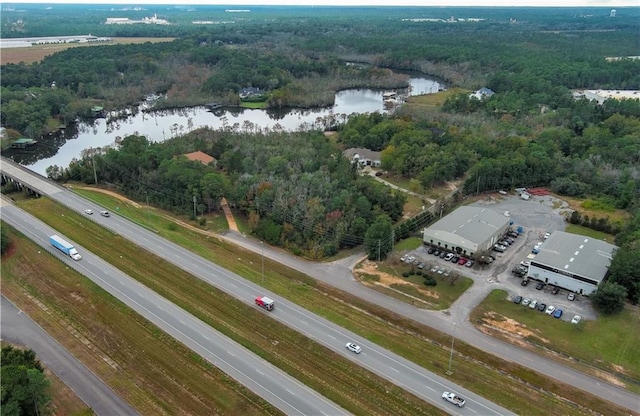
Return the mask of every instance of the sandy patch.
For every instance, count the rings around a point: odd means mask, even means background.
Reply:
[[[391,285],[408,285],[413,287],[418,291],[426,296],[436,299],[439,299],[439,294],[421,287],[385,272],[379,271],[376,263],[365,259],[354,272],[358,278],[363,274],[377,276],[379,280],[378,282],[366,282],[369,284],[373,284],[386,287],[392,289]]]
[[[485,325],[510,335],[516,335],[524,339],[531,336],[535,336],[539,340],[544,343],[549,343],[549,340],[542,338],[537,330],[531,330],[525,325],[515,320],[497,314],[493,312],[488,312],[483,320],[487,323]]]

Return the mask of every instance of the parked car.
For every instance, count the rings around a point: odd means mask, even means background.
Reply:
[[[432,253],[432,254],[436,256],[439,256],[441,254],[441,250],[437,249]]]
[[[462,257],[461,257],[458,262],[459,265],[467,265],[465,264],[469,261],[466,258]]]
[[[530,305],[529,303],[529,308],[534,309],[536,309],[537,305],[537,300],[531,300]]]
[[[401,256],[400,260],[403,262],[405,262],[407,260],[408,256],[406,254],[402,256]]]
[[[530,267],[531,263],[530,261],[521,261],[520,264],[521,266],[526,267]]]
[[[571,323],[573,324],[577,324],[581,321],[581,317],[580,315],[576,315],[572,318]]]
[[[450,275],[450,269],[445,269],[445,271],[443,273],[444,276],[447,277]]]
[[[504,240],[499,240],[497,244],[504,246],[506,248],[510,246],[510,243],[508,241]]]
[[[520,235],[516,232],[514,231],[510,231],[506,234],[510,237],[516,238]]]
[[[507,237],[503,239],[508,242],[511,245],[515,243],[515,239],[514,239],[510,237]]]
[[[574,301],[575,299],[575,293],[571,292],[568,295],[567,299],[570,301]]]
[[[560,288],[556,286],[554,287],[553,288],[551,292],[552,295],[554,295],[558,294],[560,289],[558,289]]]
[[[529,281],[528,279],[523,279],[521,283],[521,286],[527,286],[527,285]]]
[[[517,296],[513,298],[513,303],[518,304],[520,304],[521,303],[523,299],[522,296]]]
[[[434,253],[436,250],[436,248],[434,247],[430,247],[427,252],[429,253],[427,254],[434,254]]]
[[[445,261],[450,261],[454,256],[454,254],[450,253],[448,253],[444,258]]]
[[[443,259],[446,258],[447,255],[451,253],[447,253],[446,251],[442,251],[439,256],[439,257]]]
[[[502,245],[498,244],[495,244],[493,247],[493,251],[500,252],[502,253],[503,252],[506,250],[506,247]]]
[[[537,307],[538,311],[543,312],[546,310],[547,306],[545,303],[540,303]]]
[[[413,256],[409,256],[406,258],[406,262],[409,263],[411,263],[415,261],[415,257]]]
[[[528,306],[530,304],[531,300],[528,298],[524,298],[522,302],[523,307],[524,306]]]
[[[544,288],[545,284],[544,282],[538,282],[536,286],[537,291],[538,290],[542,290]]]
[[[441,268],[437,271],[438,274],[442,274],[448,269],[442,268]]]
[[[351,351],[357,354],[361,353],[361,347],[354,343],[350,342],[349,341],[346,345],[346,348]]]
[[[424,269],[425,265],[425,263],[421,262],[417,265],[418,269]]]
[[[557,309],[553,314],[554,318],[561,318],[562,314],[563,314],[563,310],[561,309]]]
[[[450,262],[451,261],[453,263],[458,263],[458,262],[460,259],[460,257],[455,255],[451,258]]]
[[[549,238],[551,234],[547,232],[547,233],[544,234],[544,238],[545,240]]]
[[[437,265],[435,265],[431,268],[431,272],[435,273],[436,272],[441,268]]]
[[[469,268],[473,266],[474,262],[474,261],[469,259],[466,263],[465,266],[465,267],[469,267]]]
[[[84,212],[88,215],[92,215],[93,213],[94,212],[90,209],[86,209]]]
[[[546,314],[548,315],[552,315],[554,312],[556,308],[552,305],[549,305],[545,311]]]

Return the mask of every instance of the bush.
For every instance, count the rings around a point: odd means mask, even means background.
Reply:
[[[408,272],[403,272],[402,275],[403,277],[408,278],[410,275],[410,273]]]
[[[421,276],[422,276],[423,272],[420,270],[419,269],[416,273],[416,275]]]
[[[427,286],[435,286],[437,285],[437,281],[432,277],[427,277],[425,280],[424,284]]]

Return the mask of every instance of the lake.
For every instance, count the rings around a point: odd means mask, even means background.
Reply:
[[[79,158],[82,150],[113,145],[117,138],[123,138],[133,134],[146,136],[150,141],[162,141],[202,127],[217,129],[229,128],[241,131],[261,131],[265,132],[277,130],[298,131],[322,128],[327,125],[327,120],[334,118],[342,123],[351,114],[357,114],[379,112],[383,113],[388,112],[383,102],[383,91],[364,89],[354,89],[337,92],[333,107],[313,109],[259,110],[232,108],[226,108],[210,111],[205,107],[196,107],[147,113],[143,112],[110,122],[103,118],[73,124],[60,135],[46,138],[28,151],[19,151],[11,150],[3,152],[8,157],[36,172],[46,176],[46,167],[57,165],[66,168],[74,158]],[[397,92],[407,95],[419,95],[437,92],[443,85],[438,81],[421,77],[410,79],[410,86],[408,90]]]

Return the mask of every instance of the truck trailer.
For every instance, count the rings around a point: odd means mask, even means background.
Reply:
[[[50,236],[50,241],[51,245],[58,249],[76,261],[80,260],[81,256],[72,244],[63,239],[57,235],[52,235],[54,236]]]
[[[271,299],[265,296],[259,296],[255,298],[255,304],[265,309],[270,311],[274,309],[274,300]]]

